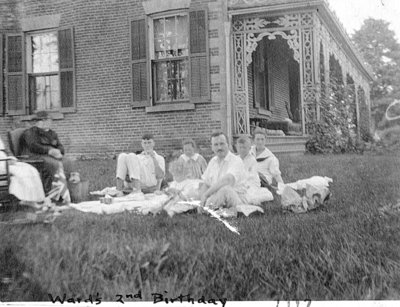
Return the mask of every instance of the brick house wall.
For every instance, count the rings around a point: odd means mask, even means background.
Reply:
[[[141,135],[146,132],[154,133],[156,141],[156,150],[165,154],[169,151],[180,147],[181,140],[186,137],[193,137],[204,151],[209,145],[209,136],[213,130],[224,128],[225,115],[221,106],[225,102],[222,98],[226,79],[221,77],[225,72],[223,39],[222,6],[217,0],[191,0],[190,9],[208,7],[210,80],[211,102],[196,104],[195,109],[169,112],[146,113],[145,108],[132,108],[132,79],[130,67],[130,20],[144,16],[144,10],[141,1],[127,0],[79,0],[71,1],[59,0],[5,1],[1,0],[0,5],[8,9],[0,11],[1,20],[8,16],[8,23],[1,22],[0,32],[19,32],[21,28],[20,19],[25,18],[57,14],[61,14],[60,27],[74,27],[74,47],[76,90],[76,112],[64,114],[64,119],[54,120],[54,128],[57,132],[70,157],[111,157],[123,151],[141,150],[140,141]],[[21,116],[1,116],[0,121],[1,138],[5,139],[6,130],[18,125],[30,125],[29,121],[20,123]],[[11,8],[10,3],[16,3]]]

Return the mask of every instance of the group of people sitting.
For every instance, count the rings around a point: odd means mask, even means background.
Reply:
[[[257,194],[271,195],[263,200],[270,200],[272,196],[268,189],[274,187],[283,182],[279,166],[279,162],[275,155],[265,147],[267,138],[264,131],[257,128],[254,132],[254,146],[250,137],[242,136],[236,142],[237,155],[230,150],[227,136],[222,132],[216,132],[211,135],[211,147],[215,155],[208,163],[196,150],[196,144],[191,138],[183,141],[183,153],[176,159],[170,162],[169,170],[173,177],[173,181],[169,186],[178,193],[184,188],[184,183],[196,181],[198,185],[197,193],[193,195],[201,200],[201,205],[216,208],[230,205],[256,203]],[[164,158],[154,151],[155,142],[153,136],[146,133],[142,138],[143,151],[139,154],[129,153],[123,153],[118,156],[116,176],[116,185],[120,197],[125,193],[142,191],[143,193],[160,191],[162,182],[166,174]]]
[[[174,181],[170,185],[170,191],[175,189],[178,193],[188,181],[197,182],[196,195],[203,205],[218,207],[224,204],[254,203],[254,196],[266,191],[279,183],[283,183],[278,160],[272,152],[265,147],[267,138],[264,130],[256,129],[253,137],[254,145],[248,136],[241,136],[236,143],[237,155],[230,150],[227,136],[222,132],[216,132],[211,135],[211,146],[215,155],[208,163],[197,151],[196,143],[191,139],[183,140],[183,153],[169,164],[169,169]],[[8,159],[9,169],[11,176],[10,192],[23,202],[39,205],[47,199],[53,202],[68,204],[70,200],[64,166],[70,164],[64,157],[64,149],[55,132],[51,130],[52,120],[47,112],[41,111],[36,114],[36,122],[34,126],[25,130],[20,138],[19,144],[22,155],[26,158],[42,161],[39,165],[33,166],[17,159],[5,152],[5,146],[0,139],[0,160]],[[154,151],[155,142],[152,134],[144,134],[141,143],[143,150],[140,154],[130,153],[122,153],[118,156],[116,171],[116,187],[118,191],[117,196],[138,192],[149,193],[159,193],[166,177],[166,166],[164,158]],[[4,163],[0,163],[0,172],[4,173],[5,169]]]
[[[46,201],[49,203],[53,202],[61,204],[70,204],[70,195],[68,190],[66,176],[64,168],[70,166],[70,161],[64,158],[64,148],[60,141],[56,132],[51,129],[52,125],[52,120],[47,112],[41,111],[36,114],[35,121],[35,125],[25,130],[19,138],[19,146],[21,155],[18,159],[5,150],[4,142],[0,138],[0,173],[6,173],[6,160],[9,166],[10,180],[9,193],[13,195],[24,204],[40,207]],[[34,162],[33,167],[30,163]]]

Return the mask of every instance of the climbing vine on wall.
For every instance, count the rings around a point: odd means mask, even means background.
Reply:
[[[361,150],[361,146],[357,139],[357,126],[355,114],[355,108],[354,87],[350,85],[344,87],[343,83],[334,78],[331,78],[328,91],[322,93],[320,101],[320,120],[308,124],[311,136],[306,145],[307,151],[311,153],[335,153],[356,152]]]

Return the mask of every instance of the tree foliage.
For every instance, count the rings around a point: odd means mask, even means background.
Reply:
[[[367,62],[371,66],[376,79],[374,81],[371,90],[371,97],[375,105],[386,104],[394,98],[400,99],[400,45],[395,37],[395,33],[389,29],[389,23],[383,20],[377,20],[372,18],[368,18],[364,22],[360,30],[356,31],[352,38],[354,42]]]
[[[360,29],[353,34],[352,39],[355,44],[366,61],[372,68],[375,79],[372,84],[371,90],[372,112],[375,121],[378,125],[378,129],[388,125],[384,118],[384,114],[387,107],[394,99],[400,99],[400,43],[396,40],[394,31],[389,29],[390,24],[383,20],[368,18],[364,22]]]

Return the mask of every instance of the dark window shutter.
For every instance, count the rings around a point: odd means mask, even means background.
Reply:
[[[148,77],[149,75],[148,71],[147,48],[148,41],[147,38],[147,28],[146,19],[140,19],[136,20],[131,20],[131,58],[132,80],[132,97],[133,107],[139,107],[150,106],[149,87],[148,89],[149,81]]]
[[[207,10],[189,11],[190,28],[189,32],[190,40],[190,89],[191,97],[193,102],[205,102],[210,100],[210,81],[209,58],[208,28]]]
[[[8,34],[6,38],[6,68],[5,72],[6,80],[6,110],[9,115],[18,115],[25,114],[25,99],[23,61],[24,63],[24,50],[23,35],[19,34]]]
[[[60,75],[60,84],[61,106],[63,111],[71,110],[75,110],[76,103],[75,102],[76,91],[75,90],[75,75],[74,52],[73,28],[62,28],[58,30],[59,63]]]
[[[1,116],[4,116],[5,114],[5,107],[3,97],[4,97],[3,94],[3,35],[4,34],[0,33],[0,108]]]

